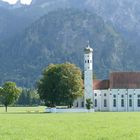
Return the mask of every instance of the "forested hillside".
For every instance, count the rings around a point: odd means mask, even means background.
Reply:
[[[83,71],[83,50],[89,40],[92,48],[94,49],[94,71],[99,79],[108,78],[109,72],[114,71],[138,71],[140,66],[139,45],[139,28],[140,30],[139,19],[140,19],[138,6],[140,3],[138,0],[123,0],[125,1],[117,0],[108,1],[110,0],[33,0],[30,6],[23,5],[19,3],[12,5],[0,1],[0,62],[1,66],[0,71],[0,83],[9,80],[17,82],[18,85],[26,87],[32,87],[41,74],[42,69],[52,63],[61,63],[67,61],[77,64]]]
[[[1,46],[1,56],[0,63],[4,65],[5,70],[1,68],[0,73],[5,72],[4,80],[11,79],[9,80],[14,80],[22,85],[23,84],[26,86],[32,85],[37,79],[41,72],[42,68],[46,67],[49,63],[61,63],[67,61],[74,63],[83,68],[83,50],[89,40],[91,45],[94,49],[94,63],[95,63],[94,67],[98,77],[103,78],[107,77],[109,70],[120,70],[124,65],[122,60],[125,54],[123,49],[126,48],[126,45],[112,27],[104,23],[102,19],[95,14],[85,11],[84,12],[72,9],[70,10],[59,10],[55,12],[52,12],[42,17],[30,26],[22,35],[3,43],[5,44]]]

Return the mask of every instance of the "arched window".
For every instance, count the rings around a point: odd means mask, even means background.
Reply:
[[[95,99],[94,103],[95,101],[95,107],[97,107],[97,99]]]
[[[107,101],[108,100],[104,99],[104,107],[107,107]]]
[[[78,101],[76,106],[77,108],[78,106]]]
[[[124,99],[121,99],[121,107],[124,107]]]
[[[121,95],[122,98],[124,98],[124,95]]]
[[[137,106],[140,107],[140,99],[138,99],[137,102]]]
[[[132,99],[129,99],[129,107],[132,107]]]
[[[114,98],[116,98],[116,95],[113,95]]]
[[[113,107],[116,107],[116,99],[113,99]]]

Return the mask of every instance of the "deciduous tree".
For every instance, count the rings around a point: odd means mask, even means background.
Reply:
[[[6,82],[0,89],[0,95],[1,103],[4,104],[5,108],[6,113],[7,111],[7,109],[8,105],[9,105],[15,102],[19,96],[19,95],[21,91],[21,89],[16,86],[16,83],[12,82]]]
[[[69,107],[71,107],[73,102],[78,96],[82,95],[83,89],[83,82],[80,69],[73,64],[67,63],[63,63],[65,64],[58,64],[54,65],[52,64],[48,66],[49,67],[45,69],[43,73],[43,76],[38,83],[38,93],[40,94],[41,100],[42,98],[45,102],[47,106],[51,106],[52,107],[56,105],[69,105]]]

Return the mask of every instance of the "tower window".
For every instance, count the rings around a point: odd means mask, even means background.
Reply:
[[[106,96],[106,93],[103,95]]]
[[[86,59],[85,62],[86,64]]]
[[[131,96],[133,95],[129,95],[129,98],[133,97]]]
[[[97,99],[95,99],[95,107],[97,107]]]
[[[89,64],[89,59],[88,62]]]
[[[122,98],[124,98],[124,95],[121,95]]]

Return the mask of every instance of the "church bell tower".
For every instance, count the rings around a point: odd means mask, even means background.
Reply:
[[[90,47],[89,42],[87,46],[84,50],[84,107],[86,104],[86,99],[91,99],[92,103],[93,101],[93,49]]]

